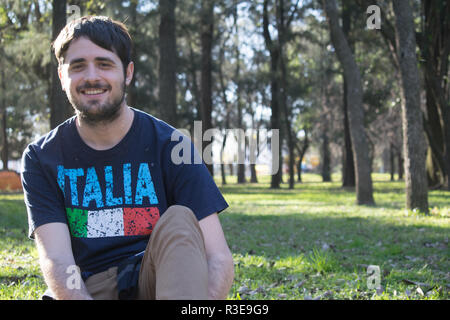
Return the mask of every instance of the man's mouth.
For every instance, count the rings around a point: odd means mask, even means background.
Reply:
[[[80,92],[85,95],[93,96],[105,93],[108,90],[106,89],[84,89],[80,90]]]

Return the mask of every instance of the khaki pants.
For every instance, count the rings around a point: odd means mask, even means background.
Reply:
[[[181,206],[171,206],[161,217],[153,230],[142,261],[139,277],[138,288],[138,299],[160,300],[164,299],[177,300],[203,300],[207,299],[208,274],[203,235],[196,217],[189,208]],[[118,300],[117,283],[117,267],[113,267],[105,271],[89,277],[85,282],[87,289],[93,298],[99,300]]]

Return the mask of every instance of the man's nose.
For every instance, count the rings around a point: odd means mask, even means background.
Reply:
[[[95,65],[93,64],[89,64],[85,72],[85,81],[92,82],[98,81],[100,79],[98,71]]]

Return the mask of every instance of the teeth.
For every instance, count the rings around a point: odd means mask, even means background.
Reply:
[[[96,89],[98,90],[86,90],[85,93],[86,94],[90,95],[99,94],[104,92],[104,90]]]

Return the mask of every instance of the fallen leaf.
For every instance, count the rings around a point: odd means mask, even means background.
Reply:
[[[425,283],[418,282],[407,279],[402,279],[403,282],[410,285],[415,285],[421,287],[421,286],[423,287],[427,287],[431,286]]]
[[[327,291],[321,295],[318,296],[313,299],[314,300],[322,300],[320,299],[325,298],[331,296],[332,296],[332,291]]]
[[[299,288],[303,286],[306,281],[307,280],[304,280],[294,285],[294,288]]]
[[[298,276],[294,275],[290,275],[288,276],[283,280],[286,281],[293,281],[298,280]]]
[[[416,292],[422,296],[424,296],[424,292],[423,291],[419,286],[416,290]]]
[[[269,288],[273,288],[279,285],[279,283],[277,282],[275,283],[273,283],[268,286]]]
[[[246,294],[250,292],[250,289],[246,286],[241,286],[238,290],[239,293],[242,294]]]

